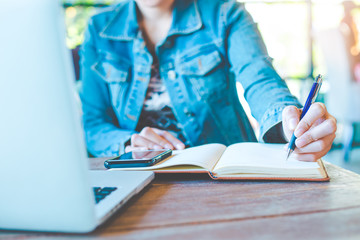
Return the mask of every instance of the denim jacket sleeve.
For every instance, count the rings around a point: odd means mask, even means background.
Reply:
[[[110,98],[106,83],[93,69],[93,67],[98,59],[96,49],[96,42],[97,34],[90,19],[85,36],[85,40],[82,46],[81,53],[81,71],[82,87],[80,94],[82,102],[83,114],[83,119],[86,141],[89,153],[97,157],[118,155],[124,149],[120,149],[130,138],[134,131],[121,129],[119,128],[114,111],[112,107]]]
[[[234,1],[230,1],[223,6],[223,21],[226,29],[227,49],[228,58],[232,69],[236,77],[236,80],[240,82],[244,89],[244,96],[250,106],[251,112],[259,123],[260,127],[260,133],[259,140],[262,142],[282,142],[283,138],[281,123],[282,117],[282,110],[289,105],[301,106],[296,98],[290,93],[286,84],[280,77],[273,68],[272,63],[257,27],[243,5]]]

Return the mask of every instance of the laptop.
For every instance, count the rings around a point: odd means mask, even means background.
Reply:
[[[76,99],[75,83],[69,50],[65,46],[65,30],[63,12],[59,1],[51,0],[2,0],[0,10],[0,27],[2,34],[0,40],[0,193],[0,229],[81,233],[90,232],[102,223],[131,198],[149,184],[153,178],[153,173],[145,172],[90,171],[88,161],[81,121],[80,107]]]

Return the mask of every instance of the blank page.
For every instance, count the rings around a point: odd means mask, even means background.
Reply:
[[[247,169],[269,169],[303,170],[318,169],[319,166],[317,162],[304,162],[298,161],[290,157],[288,161],[285,161],[287,153],[284,149],[284,144],[272,144],[250,143],[237,143],[239,144],[234,144],[228,147],[218,162],[214,169],[214,172],[218,172],[222,170],[234,168],[238,169],[244,167]]]
[[[200,167],[208,171],[212,170],[214,166],[220,158],[226,148],[223,144],[208,144],[181,150],[173,151],[173,155],[167,159],[153,166],[147,167],[125,168],[115,168],[112,170],[160,170],[164,168],[168,168],[174,170],[181,170],[186,172],[187,167],[171,168],[169,167],[186,166],[195,166]],[[189,168],[191,170],[195,170],[190,167]]]

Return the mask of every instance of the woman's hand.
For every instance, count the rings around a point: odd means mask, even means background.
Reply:
[[[181,150],[185,148],[185,145],[180,140],[176,138],[168,132],[164,130],[156,129],[158,128],[144,127],[139,134],[133,134],[131,137],[131,145],[125,148],[125,152],[133,151],[135,150],[164,149]]]
[[[325,155],[330,149],[334,140],[337,127],[335,118],[327,112],[325,105],[321,103],[314,103],[299,123],[301,113],[301,109],[299,109],[294,106],[289,106],[284,109],[282,115],[282,124],[285,136],[289,142],[293,133],[293,131],[297,139],[295,142],[296,148],[292,154],[297,160],[304,161],[315,161]]]

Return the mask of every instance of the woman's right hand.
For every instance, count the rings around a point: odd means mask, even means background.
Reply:
[[[139,134],[133,134],[131,137],[131,145],[125,147],[125,152],[135,151],[133,150],[165,149],[180,150],[185,149],[185,145],[180,140],[176,138],[167,131],[149,127],[144,127]]]

